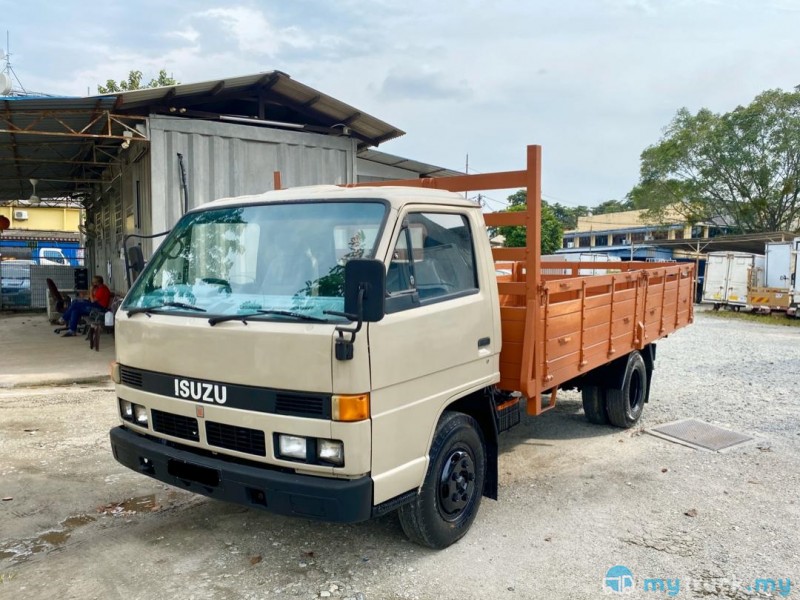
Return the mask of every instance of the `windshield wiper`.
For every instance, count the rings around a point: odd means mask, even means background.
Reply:
[[[129,317],[135,314],[143,313],[148,314],[152,311],[167,307],[172,307],[201,312],[207,312],[205,309],[185,303],[179,302],[166,302],[164,303],[147,307],[137,307],[126,310]]]
[[[272,309],[260,309],[256,312],[260,314],[285,316],[299,320],[323,323],[328,323],[327,319],[317,317],[293,311]]]
[[[209,318],[209,324],[212,326],[225,321],[239,320],[246,324],[248,319],[264,315],[275,315],[293,318],[298,320],[323,323],[328,323],[326,319],[291,311],[272,309],[259,309],[254,312],[245,314],[225,315]]]
[[[213,326],[219,323],[227,321],[238,320],[242,321],[245,324],[247,324],[247,319],[259,316],[259,312],[254,312],[254,313],[226,315],[208,318],[209,325]]]

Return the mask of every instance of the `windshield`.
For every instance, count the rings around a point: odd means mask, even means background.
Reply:
[[[373,258],[376,241],[386,213],[385,203],[376,201],[359,202],[305,202],[229,207],[190,213],[182,219],[161,246],[133,287],[122,310],[150,308],[188,315],[201,315],[206,318],[230,315],[252,315],[256,318],[286,320],[287,314],[265,314],[259,311],[288,311],[326,320],[342,320],[323,313],[330,310],[344,311],[344,263],[353,258]]]
[[[40,258],[46,261],[51,263],[64,264],[66,263],[65,257],[59,251],[53,250],[43,250],[40,255]]]
[[[30,265],[26,264],[12,263],[10,260],[0,264],[0,274],[5,279],[30,279]]]

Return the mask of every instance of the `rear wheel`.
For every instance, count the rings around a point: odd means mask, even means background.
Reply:
[[[616,427],[631,428],[637,423],[641,416],[647,395],[648,378],[646,365],[639,351],[633,351],[629,355],[621,387],[617,388],[606,388],[606,405],[609,422]]]
[[[584,411],[586,418],[590,423],[603,425],[609,423],[606,404],[606,398],[605,389],[597,386],[584,386],[581,391]]]
[[[478,424],[471,416],[456,412],[445,412],[437,426],[430,452],[430,462],[422,487],[412,503],[402,506],[399,510],[400,523],[407,536],[416,543],[436,549],[444,548],[454,543],[466,534],[476,516],[481,500],[486,471],[486,456],[484,440]]]

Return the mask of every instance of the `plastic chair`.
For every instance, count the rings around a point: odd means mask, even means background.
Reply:
[[[69,296],[65,294],[61,294],[53,280],[47,277],[46,282],[48,293],[52,303],[56,311],[59,315],[62,315],[70,304],[71,300]],[[59,333],[67,327],[56,328],[55,332]]]

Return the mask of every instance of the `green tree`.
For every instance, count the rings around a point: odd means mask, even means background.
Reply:
[[[510,206],[510,207],[514,207],[519,206],[525,207],[527,203],[527,190],[521,189],[516,192],[508,196],[507,200]],[[543,204],[545,203],[543,200]]]
[[[541,254],[551,254],[561,248],[563,228],[550,206],[544,200],[542,204],[541,229]],[[497,232],[505,237],[505,247],[526,247],[526,228],[522,226],[504,226],[498,228]],[[519,212],[527,209],[527,197],[526,190],[519,190],[508,197],[509,205],[508,212]]]
[[[549,204],[557,220],[561,223],[563,230],[572,230],[577,228],[578,217],[590,215],[592,213],[588,207],[581,205],[574,207],[565,206],[559,203],[552,203],[554,204]]]
[[[797,230],[800,225],[800,88],[792,92],[777,90],[764,91],[747,106],[741,106],[728,113],[717,114],[705,108],[694,114],[684,108],[679,110],[658,143],[645,149],[641,156],[641,174],[639,183],[627,196],[639,208],[647,208],[652,219],[664,221],[667,210],[675,210],[690,223],[715,218],[742,232]]]
[[[621,212],[635,209],[632,199],[621,200],[612,199],[601,203],[596,206],[591,208],[591,215],[597,215]]]
[[[99,94],[106,94],[139,89],[179,85],[179,82],[175,80],[172,76],[167,75],[166,70],[161,69],[157,77],[151,79],[147,84],[143,83],[143,72],[138,70],[133,70],[129,72],[127,80],[116,81],[111,79],[107,80],[105,85],[98,84],[97,89]]]

